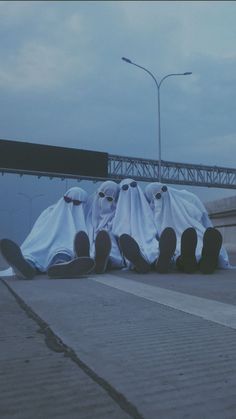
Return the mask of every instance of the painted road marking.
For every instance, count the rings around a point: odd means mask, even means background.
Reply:
[[[92,278],[92,280],[102,284],[151,301],[160,304],[179,310],[183,312],[197,316],[202,318],[231,328],[236,329],[236,306],[208,299],[173,291],[128,279],[106,274],[106,277]]]

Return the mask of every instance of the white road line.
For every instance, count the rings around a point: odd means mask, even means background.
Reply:
[[[130,294],[179,310],[205,319],[231,328],[236,329],[236,306],[215,301],[178,292],[172,291],[162,288],[119,277],[112,275],[106,274],[106,276],[98,278],[96,277],[92,279],[92,280],[110,287],[112,287]]]

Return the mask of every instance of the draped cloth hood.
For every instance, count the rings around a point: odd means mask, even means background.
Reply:
[[[25,258],[30,260],[42,271],[46,271],[49,264],[53,257],[58,253],[65,253],[74,258],[73,242],[76,232],[80,230],[87,232],[85,221],[84,208],[87,198],[87,192],[78,187],[72,187],[65,193],[64,197],[60,198],[58,202],[43,211],[36,221],[31,231],[21,246],[22,252]],[[78,205],[74,205],[73,200],[75,203],[82,202]]]
[[[119,193],[119,188],[118,184],[112,181],[104,181],[100,186],[88,199],[86,207],[86,222],[90,243],[90,251],[91,257],[95,257],[95,240],[97,235],[100,230],[105,230],[109,233],[112,243],[112,247],[110,255],[111,260],[115,266],[121,266],[123,262],[118,246],[116,239],[112,232],[112,226],[116,208],[117,201]]]
[[[120,182],[120,191],[115,216],[113,222],[113,233],[118,237],[125,233],[128,234],[137,241],[143,255],[148,262],[152,263],[157,259],[159,251],[159,246],[156,237],[156,229],[152,211],[146,200],[143,192],[139,185],[132,179],[125,179]],[[136,186],[131,186],[136,184]]]
[[[86,207],[86,218],[88,231],[92,241],[94,240],[98,232],[103,229],[111,230],[112,221],[114,217],[119,191],[119,186],[115,182],[111,181],[106,181],[100,185],[96,192],[89,197]]]
[[[180,254],[181,237],[184,230],[190,227],[196,228],[198,239],[196,254],[198,259],[200,258],[203,244],[203,236],[207,227],[212,227],[212,223],[209,217],[206,209],[200,199],[196,195],[185,190],[179,190],[157,182],[155,182],[147,185],[145,189],[145,195],[153,212],[154,218],[159,236],[166,227],[171,227],[176,231],[177,240],[176,253]],[[221,268],[229,265],[228,257],[224,248],[221,248],[220,262]]]

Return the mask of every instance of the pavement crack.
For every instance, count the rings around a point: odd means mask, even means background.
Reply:
[[[80,359],[73,349],[68,346],[57,336],[46,322],[34,312],[30,306],[26,304],[22,298],[12,289],[6,281],[2,279],[3,283],[9,291],[14,297],[19,306],[24,310],[27,316],[36,322],[39,327],[40,328],[36,331],[43,334],[45,339],[45,343],[48,347],[51,350],[58,353],[64,353],[64,357],[65,356],[69,358],[95,382],[118,404],[120,408],[128,414],[131,418],[136,419],[145,419],[142,415],[134,405],[121,393],[117,390],[107,381],[100,376],[86,364]]]

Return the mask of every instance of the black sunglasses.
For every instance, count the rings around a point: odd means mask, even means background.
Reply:
[[[160,192],[159,192],[155,194],[155,198],[157,199],[161,199],[161,195],[162,196]],[[162,186],[161,190],[162,192],[166,192],[168,190],[167,186],[163,185],[165,186]]]
[[[136,181],[132,181],[130,184],[126,184],[122,185],[122,190],[126,190],[124,191],[128,190],[129,186],[133,187],[131,188],[137,187],[137,182]]]
[[[113,197],[109,196],[106,196],[103,192],[99,192],[98,194],[100,198],[102,198],[106,197],[107,201],[112,202],[113,201]]]
[[[75,199],[71,199],[70,197],[66,196],[64,196],[64,201],[67,203],[71,203],[72,201],[73,205],[79,206],[77,205],[79,205],[83,203],[84,201],[77,200]]]

